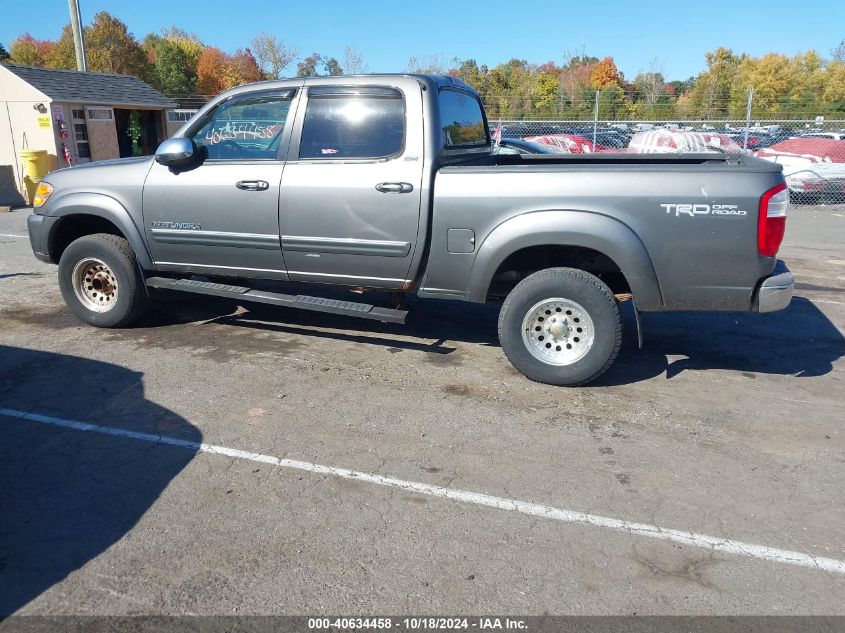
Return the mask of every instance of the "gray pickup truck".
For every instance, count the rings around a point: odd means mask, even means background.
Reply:
[[[595,379],[611,365],[619,350],[622,331],[618,302],[632,299],[639,328],[639,311],[719,310],[768,312],[785,308],[791,300],[794,278],[776,256],[784,231],[788,198],[780,165],[740,155],[509,155],[495,154],[486,116],[477,95],[469,86],[451,77],[423,75],[315,77],[238,86],[214,99],[152,156],[95,163],[52,172],[40,186],[28,224],[32,248],[38,259],[58,264],[58,281],[66,303],[83,322],[100,327],[125,327],[140,318],[160,288],[403,323],[406,315],[399,300],[404,292],[427,298],[475,302],[503,301],[498,323],[501,346],[511,363],[530,379],[558,385],[580,385]],[[393,305],[376,306],[360,301],[362,291],[389,291]],[[326,285],[357,290],[348,300],[319,296]],[[300,283],[295,295],[279,292],[267,280]]]

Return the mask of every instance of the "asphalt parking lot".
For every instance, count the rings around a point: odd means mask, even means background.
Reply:
[[[569,390],[529,382],[508,365],[496,339],[495,307],[416,302],[406,327],[173,295],[140,327],[112,332],[83,326],[67,310],[58,292],[54,267],[36,262],[25,238],[26,210],[0,215],[0,529],[0,614],[136,614],[495,613],[534,614],[845,614],[845,338],[845,208],[801,207],[791,210],[782,256],[797,275],[797,296],[788,310],[771,315],[645,314],[645,349],[638,350],[630,313],[621,357],[611,371],[593,386]]]

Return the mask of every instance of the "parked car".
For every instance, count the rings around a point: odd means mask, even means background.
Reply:
[[[645,132],[637,132],[632,138],[627,150],[630,153],[671,153],[706,152],[739,153],[743,150],[729,135],[712,132],[695,132],[676,130],[659,129]]]
[[[832,193],[838,196],[845,194],[845,141],[816,136],[807,135],[789,139],[758,151],[755,155],[766,160],[782,165],[789,189],[795,196],[797,200],[814,201],[826,193]]]
[[[589,153],[603,150],[606,148],[596,145],[595,147],[592,142],[586,138],[573,134],[560,133],[526,137],[522,140],[551,147],[558,153],[578,154],[583,153]]]
[[[502,155],[515,154],[546,154],[561,153],[549,146],[531,142],[523,139],[504,138],[494,145],[494,153]]]
[[[802,138],[822,138],[834,140],[841,141],[845,140],[845,132],[834,132],[812,132],[804,133],[799,136]]]
[[[570,126],[562,125],[561,130],[557,133],[563,133],[580,137],[586,139],[591,143],[595,132],[596,145],[608,150],[613,149],[622,149],[628,146],[630,140],[630,136],[621,131],[610,128],[601,127],[594,131],[594,127],[576,126]]]
[[[774,311],[790,304],[794,277],[776,257],[783,236],[788,198],[780,165],[743,155],[617,155],[599,154],[494,155],[487,121],[478,95],[464,83],[446,75],[378,75],[300,78],[235,87],[213,99],[151,157],[96,162],[50,173],[39,185],[28,224],[32,250],[40,260],[58,264],[58,285],[70,309],[84,322],[97,327],[124,327],[137,321],[154,302],[157,288],[398,323],[404,322],[407,310],[367,303],[356,293],[347,300],[325,297],[326,286],[415,294],[422,298],[472,302],[503,301],[498,319],[499,341],[508,360],[530,379],[557,385],[579,385],[595,379],[613,363],[623,338],[618,302],[633,298],[635,313],[679,310]],[[295,291],[268,287],[268,281],[296,283]]]

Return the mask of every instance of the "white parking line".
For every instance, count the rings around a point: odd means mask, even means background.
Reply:
[[[26,235],[6,234],[0,234],[0,237],[6,237],[15,238],[26,239],[27,237]]]
[[[522,501],[362,472],[290,459],[165,436],[136,432],[118,428],[58,418],[11,409],[0,408],[0,416],[66,428],[84,432],[92,432],[140,441],[185,448],[191,450],[331,476],[342,479],[360,481],[420,494],[471,504],[518,512],[527,515],[572,524],[585,524],[625,533],[779,563],[793,565],[845,575],[845,561],[718,537],[662,527]]]

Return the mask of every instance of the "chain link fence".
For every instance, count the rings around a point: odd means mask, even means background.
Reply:
[[[601,94],[596,93],[592,117],[543,119],[491,117],[490,124],[500,153],[666,153],[711,152],[744,153],[783,165],[793,205],[818,204],[845,204],[845,117],[781,118],[755,117],[753,94],[749,92],[745,118],[696,118],[688,117],[635,119],[620,116],[614,118],[602,117]]]

